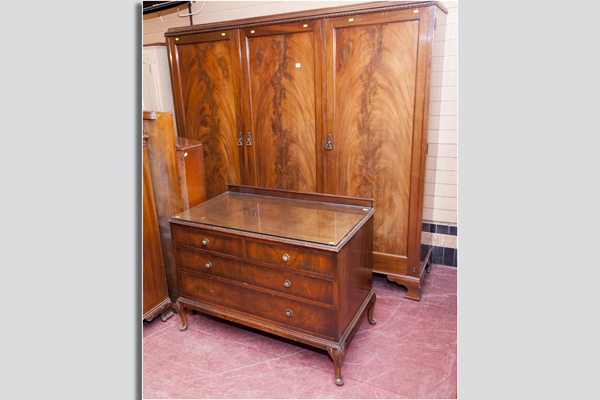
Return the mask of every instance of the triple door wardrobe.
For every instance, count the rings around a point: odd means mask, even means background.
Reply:
[[[374,199],[373,272],[386,275],[387,279],[408,288],[406,297],[418,301],[428,259],[421,260],[421,234],[428,120],[430,74],[436,24],[441,25],[447,11],[440,2],[374,2],[364,4],[307,11],[169,29],[165,34],[168,49],[176,118],[180,136],[200,141],[203,145],[207,199],[211,199],[227,191],[227,184],[235,184]]]

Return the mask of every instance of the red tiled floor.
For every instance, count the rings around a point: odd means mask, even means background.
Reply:
[[[176,314],[164,323],[158,318],[150,323],[143,323],[143,395],[145,399],[158,398],[455,398],[457,383],[457,269],[434,265],[425,279],[420,302],[404,299],[406,289],[388,281],[382,276],[374,275],[373,286],[378,298],[375,308],[376,326],[363,321],[348,347],[342,370],[345,384],[339,388],[333,381],[333,363],[327,352],[239,325],[201,314],[188,316],[188,329],[183,332],[179,330],[180,320]]]

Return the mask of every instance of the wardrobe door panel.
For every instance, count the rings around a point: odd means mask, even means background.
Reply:
[[[248,76],[246,119],[252,139],[252,146],[248,148],[251,170],[256,186],[281,189],[316,192],[321,190],[321,149],[317,145],[320,139],[321,119],[316,112],[320,110],[321,82],[321,60],[319,40],[319,21],[311,21],[310,24],[295,23],[261,28],[246,29],[242,35],[245,72]]]
[[[238,145],[239,134],[242,130],[241,105],[240,101],[239,46],[237,31],[221,32],[169,38],[171,50],[172,74],[179,132],[180,137],[201,141],[203,150],[206,190],[207,200],[227,191],[227,184],[241,184],[244,171],[243,147]]]
[[[336,19],[328,22],[327,62],[328,82],[328,121],[327,132],[333,135],[333,148],[328,158],[330,186],[334,194],[370,198],[374,198],[374,207],[377,211],[374,217],[374,251],[404,257],[408,256],[409,210],[411,187],[411,165],[413,146],[413,126],[415,115],[415,99],[419,34],[419,19],[397,20],[392,17],[375,15]]]

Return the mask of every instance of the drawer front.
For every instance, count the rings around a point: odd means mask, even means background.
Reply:
[[[301,329],[333,338],[334,332],[334,310],[265,293],[249,288],[220,281],[215,277],[194,275],[180,270],[179,275],[183,296],[199,301],[222,306],[269,320],[288,327]],[[289,317],[286,312],[290,313]]]
[[[291,272],[224,258],[214,255],[183,248],[177,248],[175,254],[177,267],[193,270],[207,274],[213,275],[264,288],[332,305],[333,301],[333,282],[328,280],[314,278]]]
[[[242,257],[243,253],[242,239],[240,238],[224,235],[211,231],[192,227],[172,225],[172,233],[173,241],[177,244],[189,246],[211,251],[219,253]]]
[[[298,247],[282,245],[246,240],[246,251],[248,259],[289,267],[295,269],[312,272],[331,277],[333,276],[333,256],[329,253],[325,252],[321,253]]]

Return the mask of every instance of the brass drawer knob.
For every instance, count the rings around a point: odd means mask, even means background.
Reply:
[[[289,288],[291,285],[292,284],[290,280],[285,280],[284,285],[287,288]]]
[[[209,260],[205,265],[207,269],[210,269],[212,266],[212,264]]]
[[[285,262],[289,261],[290,257],[288,254],[284,254],[283,259],[284,263]]]
[[[286,316],[289,317],[291,317],[293,313],[291,309],[288,309],[286,312]]]
[[[202,244],[206,246],[207,244],[208,246],[209,241],[206,237],[202,242]]]

